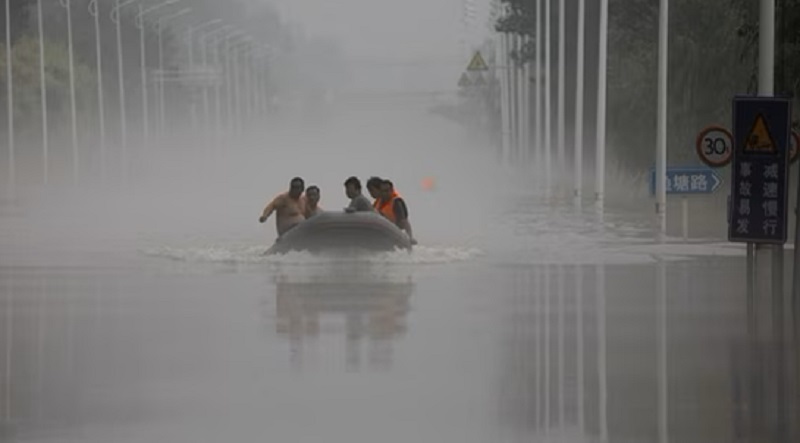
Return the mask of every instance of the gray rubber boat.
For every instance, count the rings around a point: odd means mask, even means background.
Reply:
[[[408,235],[379,214],[372,212],[347,213],[343,212],[324,212],[316,216],[302,222],[279,238],[265,254],[278,254],[294,251],[322,252],[344,250],[391,251],[397,249],[410,250],[412,246]]]

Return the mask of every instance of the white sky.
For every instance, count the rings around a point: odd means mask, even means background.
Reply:
[[[334,38],[339,42],[350,60],[358,62],[358,81],[364,88],[437,89],[454,87],[469,58],[463,51],[462,40],[478,44],[488,33],[486,26],[490,0],[262,0],[272,2],[288,21],[301,24],[307,35]],[[472,7],[475,11],[469,30],[464,25],[464,6]],[[396,67],[385,62],[414,61],[414,66]]]
[[[460,39],[464,36],[463,15],[463,4],[472,3],[479,14],[470,36],[474,40],[477,32],[485,32],[485,12],[488,8],[488,0],[271,0],[263,0],[273,2],[284,17],[288,17],[290,21],[302,24],[309,35],[331,36],[339,40],[350,55],[357,58],[368,57],[385,57],[405,59],[411,58],[458,57],[460,53]]]

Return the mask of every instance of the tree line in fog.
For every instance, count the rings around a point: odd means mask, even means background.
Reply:
[[[162,34],[164,70],[187,69],[187,27],[219,18],[220,23],[245,32],[260,45],[271,47],[274,62],[263,65],[271,97],[283,91],[308,89],[325,90],[324,82],[342,78],[341,59],[335,41],[308,38],[300,27],[282,20],[277,11],[268,3],[248,0],[183,0],[146,18],[146,71],[150,77],[159,66],[158,45],[155,24],[157,17],[189,7],[192,11],[186,16],[164,25]],[[24,157],[28,150],[35,151],[41,143],[42,110],[41,105],[38,6],[37,0],[10,0],[14,126],[19,154]],[[57,151],[64,140],[70,137],[70,97],[66,0],[42,0],[48,124],[53,151]],[[96,145],[98,134],[97,46],[94,17],[90,12],[90,0],[71,0],[76,104],[80,146]],[[118,143],[120,127],[118,59],[116,26],[110,17],[115,0],[98,0],[99,11],[105,124],[109,143]],[[135,3],[122,9],[121,21],[124,85],[127,114],[133,126],[141,125],[142,92],[140,34],[134,20],[139,10]],[[0,7],[0,132],[3,147],[7,133],[7,95],[6,13],[4,7]],[[186,113],[186,101],[198,93],[178,83],[167,86],[168,114]],[[327,77],[315,76],[309,66],[315,63],[328,68]],[[149,80],[150,108],[156,101],[156,86]],[[194,51],[195,64],[200,62],[199,42],[195,36]],[[145,6],[156,5],[158,1],[142,0]],[[134,137],[138,134],[136,126],[127,130]],[[7,155],[1,155],[0,164],[5,163]]]
[[[694,142],[697,133],[709,124],[731,125],[731,102],[735,94],[755,94],[758,50],[758,2],[749,0],[671,0],[669,5],[668,122],[668,141],[670,161],[688,163],[696,161]],[[659,0],[609,0],[608,49],[607,142],[610,154],[624,166],[640,171],[654,163],[656,121]],[[798,95],[800,84],[800,0],[776,0],[776,94]],[[499,0],[507,12],[496,17],[495,28],[498,32],[524,35],[530,39],[522,49],[511,54],[513,59],[522,62],[535,61],[536,33],[536,0]],[[587,131],[586,142],[592,143],[596,109],[597,61],[599,22],[599,2],[586,0],[585,73],[586,77],[585,126]],[[572,124],[574,113],[577,1],[567,0],[566,5],[566,101],[567,129]],[[552,0],[551,10],[552,78],[555,92],[557,74],[557,28],[558,0]],[[800,107],[795,106],[795,117],[800,111]]]

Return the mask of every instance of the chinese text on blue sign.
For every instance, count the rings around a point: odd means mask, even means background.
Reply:
[[[747,97],[734,99],[733,107],[734,121],[734,149],[732,173],[732,198],[730,208],[729,240],[735,242],[745,242],[783,244],[787,240],[788,172],[788,158],[790,131],[790,103],[788,99]]]
[[[711,169],[707,167],[687,166],[689,167],[668,167],[666,172],[665,183],[666,192],[672,194],[702,194],[713,193],[720,186],[721,181],[715,172]],[[650,190],[651,194],[655,194],[655,169],[650,169]]]

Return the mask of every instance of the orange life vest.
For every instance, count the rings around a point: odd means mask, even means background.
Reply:
[[[394,210],[394,201],[401,196],[394,190],[391,197],[388,201],[384,201],[381,199],[376,200],[375,206],[379,213],[385,217],[393,223],[397,223],[397,219]]]

